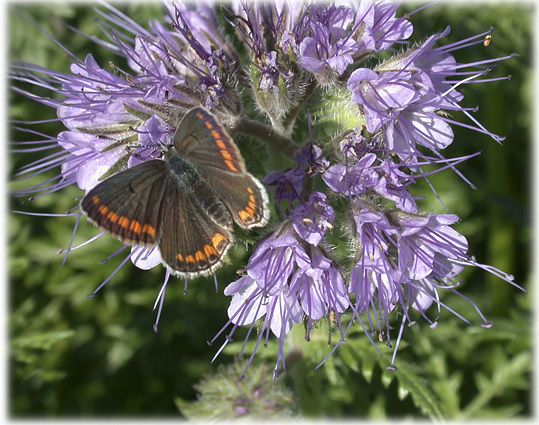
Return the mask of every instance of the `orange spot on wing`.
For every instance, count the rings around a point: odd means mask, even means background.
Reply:
[[[232,157],[228,151],[224,149],[221,149],[220,152],[222,156],[225,160],[232,160]]]
[[[113,222],[117,222],[119,217],[115,212],[111,211],[105,216],[109,219],[109,220]]]
[[[222,139],[218,138],[214,140],[214,141],[221,150],[226,150],[227,146],[226,145],[223,141]]]
[[[238,212],[240,219],[245,223],[251,222],[256,219],[257,202],[254,195],[254,191],[249,187],[247,187],[246,191],[250,194],[249,197],[247,206],[242,210]]]
[[[252,214],[250,214],[246,211],[245,210],[241,210],[238,214],[240,218],[243,222],[247,222],[248,220],[253,218]]]
[[[153,237],[155,236],[155,228],[149,224],[144,224],[142,227],[142,232],[143,232]]]
[[[230,170],[233,171],[237,172],[238,170],[233,163],[229,160],[226,160],[225,158],[225,163]]]
[[[197,251],[195,254],[195,260],[198,261],[206,261],[206,255],[201,251]]]
[[[219,233],[215,233],[212,238],[211,241],[213,246],[218,253],[219,251],[219,245],[223,242],[227,243],[227,238],[221,234]]]
[[[134,220],[130,222],[129,229],[130,230],[138,234],[140,234],[142,230],[142,226],[141,225],[138,221]]]
[[[203,249],[204,249],[204,253],[205,253],[207,257],[213,256],[217,256],[218,253],[217,252],[214,247],[211,246],[206,244]]]
[[[128,228],[130,221],[127,217],[123,216],[121,216],[118,220],[118,224],[122,227],[126,229]]]

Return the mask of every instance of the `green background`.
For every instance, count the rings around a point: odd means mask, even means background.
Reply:
[[[235,270],[245,264],[245,247],[239,244],[231,253],[232,263],[218,271],[219,294],[215,293],[213,278],[190,281],[187,294],[183,296],[183,279],[170,280],[158,334],[151,331],[156,314],[151,310],[164,276],[162,267],[142,272],[128,263],[92,300],[86,297],[120,264],[122,254],[101,265],[97,264],[121,245],[108,236],[70,253],[64,266],[56,250],[67,247],[76,217],[37,217],[8,213],[9,374],[8,395],[9,415],[19,418],[58,417],[103,417],[132,418],[189,416],[189,409],[177,409],[198,397],[194,385],[205,375],[217,371],[218,365],[232,363],[239,346],[233,345],[211,363],[221,339],[212,348],[206,344],[226,323],[229,298],[222,295],[224,286],[237,278]],[[471,321],[470,327],[445,310],[435,331],[422,321],[406,331],[396,362],[400,372],[392,374],[384,369],[393,351],[380,344],[381,358],[358,329],[324,366],[313,374],[312,370],[327,353],[327,336],[321,328],[319,341],[303,342],[301,325],[289,342],[288,373],[277,380],[289,389],[294,401],[292,410],[305,417],[363,418],[374,419],[414,416],[447,417],[456,419],[525,416],[531,415],[531,292],[526,294],[481,270],[466,270],[460,291],[474,300],[494,326],[483,330],[473,308],[457,296],[445,293],[442,300]],[[512,80],[463,86],[466,107],[480,106],[475,116],[488,130],[507,137],[502,147],[488,137],[466,129],[455,128],[455,142],[444,153],[445,158],[479,152],[483,153],[458,167],[478,188],[474,191],[449,170],[430,179],[451,211],[462,217],[457,229],[469,239],[470,251],[482,263],[491,264],[514,275],[517,283],[531,290],[531,118],[533,86],[531,71],[533,6],[523,3],[448,6],[444,1],[412,16],[415,43],[450,25],[451,33],[442,43],[457,41],[495,27],[491,44],[454,52],[460,63],[519,53],[519,57],[501,62],[487,77],[512,75]],[[92,8],[66,3],[38,3],[31,6],[11,5],[8,16],[9,62],[21,60],[68,73],[70,63],[64,52],[29,21],[34,19],[60,43],[81,59],[90,51],[101,65],[121,60],[65,27],[66,23],[86,34],[101,36]],[[75,205],[82,192],[74,186],[34,200],[11,199],[9,209],[38,213],[62,213]],[[9,91],[9,115],[11,120],[41,120],[55,117],[54,110]],[[123,6],[122,10],[140,24],[160,15],[160,6],[152,3]],[[10,175],[39,156],[32,154],[11,154],[8,165]],[[75,235],[75,245],[96,234],[96,229],[82,221]],[[58,122],[26,126],[52,136],[63,130]],[[255,361],[274,363],[275,345],[260,349]],[[26,187],[56,174],[52,173],[9,185],[10,189]],[[33,140],[37,137],[13,129],[8,141]],[[51,96],[48,91],[18,82],[14,84],[42,96]],[[429,211],[443,212],[435,200],[421,204]],[[404,4],[399,13],[412,12],[417,6]],[[415,193],[430,196],[424,188]],[[236,340],[243,340],[241,330]]]

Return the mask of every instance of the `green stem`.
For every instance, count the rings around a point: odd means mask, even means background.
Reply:
[[[267,144],[270,150],[278,152],[285,156],[292,156],[299,146],[290,139],[279,134],[270,126],[252,119],[245,117],[240,117],[234,124],[232,130],[242,133],[249,136],[252,136]]]
[[[282,126],[286,133],[284,134],[291,134],[293,125],[297,116],[297,115],[303,106],[304,102],[308,99],[313,92],[317,86],[316,80],[313,78],[311,78],[301,98],[297,103],[297,106],[289,111],[284,121],[283,120]]]

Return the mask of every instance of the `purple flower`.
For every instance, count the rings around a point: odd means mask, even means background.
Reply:
[[[372,308],[376,311],[374,296],[378,297],[376,304],[380,309],[380,322],[386,322],[387,327],[389,326],[388,315],[393,309],[400,297],[399,286],[399,275],[393,264],[393,260],[389,254],[392,239],[396,231],[382,212],[378,211],[372,206],[363,201],[362,206],[354,215],[354,229],[352,233],[354,237],[353,241],[358,245],[357,262],[351,270],[349,291],[356,294],[356,311],[361,312],[367,311]]]
[[[247,274],[257,281],[257,283],[264,292],[271,295],[279,293],[286,284],[295,266],[302,265],[309,261],[308,256],[305,252],[296,238],[292,233],[283,228],[282,231],[272,234],[258,245],[250,258],[246,268]]]
[[[449,226],[458,221],[458,216],[452,214],[438,215],[432,214],[424,216],[395,212],[389,215],[400,228],[397,248],[399,252],[399,267],[405,279],[416,280],[424,278],[431,274],[433,270],[435,257],[438,254],[450,259],[465,258],[468,246],[466,239]],[[448,271],[443,277],[444,281],[456,274],[454,270]],[[463,268],[459,266],[459,272]]]
[[[281,203],[283,200],[288,201],[289,209],[292,208],[292,203],[298,200],[301,194],[303,182],[307,174],[298,168],[294,168],[286,171],[272,171],[266,175],[262,182],[270,186],[270,188],[274,190],[274,195],[277,206],[284,216],[286,213],[282,210]]]
[[[351,27],[354,17],[353,11],[349,8],[344,6],[337,7],[333,5],[320,7],[312,11],[310,25],[311,35],[304,38],[299,45],[299,52],[298,56],[300,65],[315,74],[319,74],[323,76],[327,71],[333,71],[340,75],[344,73],[348,66],[354,62],[352,55],[358,50],[357,43],[351,37]]]
[[[304,267],[310,262],[309,257],[295,236],[287,225],[282,225],[280,229],[258,244],[246,267],[247,274],[243,277],[227,286],[224,291],[225,295],[232,296],[232,300],[228,310],[229,320],[217,335],[213,338],[212,342],[227,328],[229,324],[253,326],[254,322],[264,316],[263,322],[258,341],[269,338],[269,329],[279,340],[279,347],[276,366],[274,374],[276,374],[279,362],[284,359],[284,352],[283,345],[286,334],[291,330],[293,323],[299,323],[303,316],[297,294],[291,291],[289,284],[289,280],[294,270],[298,267]],[[219,353],[232,337],[236,327],[234,325]],[[248,367],[256,350],[258,342],[246,367]]]
[[[322,173],[329,167],[329,162],[323,155],[321,147],[313,144],[314,143],[310,143],[297,150],[294,156],[300,170],[301,170],[307,175],[311,177],[318,173]]]
[[[285,370],[284,359],[284,338],[290,331],[294,323],[299,323],[306,314],[307,320],[307,339],[313,322],[332,312],[344,313],[350,305],[342,273],[338,266],[319,248],[303,243],[299,235],[294,233],[289,223],[285,223],[257,246],[245,269],[246,275],[226,287],[224,294],[233,297],[228,311],[229,321],[213,339],[212,343],[231,324],[235,325],[227,336],[226,340],[219,352],[226,346],[231,339],[237,326],[247,325],[252,329],[255,321],[262,320],[258,341],[245,369],[247,369],[262,339],[268,340],[270,330],[278,340],[278,352],[274,375],[275,377],[280,362]],[[345,333],[340,328],[341,336]]]
[[[57,113],[63,124],[69,129],[97,129],[132,121],[133,117],[124,106],[136,107],[136,98],[144,95],[143,91],[129,83],[124,79],[100,67],[90,53],[83,61],[73,63],[70,68],[72,74],[53,74],[51,80],[62,84],[58,91],[67,98],[57,104]]]
[[[363,106],[363,110],[365,114],[367,129],[373,133],[380,129],[382,126],[392,120],[398,112],[404,109],[425,94],[425,89],[418,85],[418,78],[410,72],[391,71],[379,74],[376,72],[367,68],[361,68],[354,71],[351,75],[347,84],[350,91],[352,100]]]
[[[413,26],[405,17],[396,18],[395,14],[401,2],[385,1],[361,0],[358,4],[358,8],[356,14],[356,20],[360,21],[359,30],[360,31],[357,40],[362,57],[369,53],[388,49],[396,42],[409,38],[413,31]]]
[[[240,325],[248,325],[266,314],[265,324],[277,338],[282,339],[291,329],[294,323],[299,323],[303,315],[296,296],[294,296],[288,286],[282,287],[280,291],[274,294],[266,294],[251,276],[244,276],[243,278],[231,284],[225,288],[224,294],[232,297],[231,304],[228,310],[229,317],[233,323]]]
[[[298,294],[301,306],[310,323],[314,320],[320,319],[331,311],[341,313],[347,310],[350,304],[345,285],[340,269],[318,249],[312,249],[311,254],[311,261],[307,267],[299,268],[295,273],[290,282],[290,292]]]
[[[144,270],[148,270],[161,264],[161,255],[157,247],[152,248],[136,247],[138,246],[132,248],[131,256],[131,260],[134,265],[138,268]]]
[[[328,186],[335,192],[341,193],[345,195],[357,195],[361,193],[365,193],[369,188],[375,186],[379,176],[372,166],[377,158],[374,152],[366,155],[353,165],[349,167],[343,164],[337,164],[329,167],[323,175],[323,179]]]
[[[297,53],[300,65],[314,74],[321,84],[327,84],[332,81],[332,74],[341,75],[345,72],[348,66],[377,51],[388,49],[393,44],[409,37],[413,29],[411,24],[404,18],[396,18],[395,13],[399,3],[385,2],[373,2],[369,0],[360,2],[355,11],[352,7],[318,4],[314,3],[310,7],[308,18],[304,20],[294,29],[295,39],[294,45],[298,45]]]
[[[171,145],[171,136],[169,130],[169,125],[162,120],[159,116],[153,115],[142,125],[138,129],[138,137],[140,145],[135,148],[132,155],[129,157],[128,166],[130,167],[146,160],[159,158],[164,145]]]
[[[186,3],[174,1],[168,1],[164,3],[166,11],[170,20],[174,27],[179,29],[183,36],[183,42],[187,44],[191,37],[196,40],[208,51],[225,46],[228,44],[219,27],[215,10],[215,6],[212,1],[203,0],[195,3]],[[154,23],[153,33],[158,33],[161,28]]]
[[[270,171],[262,181],[273,189],[277,206],[284,217],[288,217],[281,204],[282,201],[288,201],[288,209],[291,210],[298,202],[302,202],[302,194],[304,185],[312,183],[312,180],[316,174],[324,172],[328,168],[329,163],[322,155],[322,150],[316,145],[309,143],[295,152],[294,157],[297,163],[296,167],[283,171]]]
[[[355,206],[352,235],[357,247],[356,262],[351,272],[349,289],[356,299],[354,308],[358,313],[369,312],[375,319],[379,334],[386,334],[386,341],[390,341],[390,328],[389,315],[398,304],[403,312],[402,328],[406,322],[414,323],[409,314],[410,307],[418,311],[435,328],[437,319],[431,321],[425,313],[434,303],[439,310],[444,307],[465,321],[468,321],[441,302],[438,292],[445,289],[456,293],[455,288],[458,283],[455,279],[466,265],[485,268],[467,255],[468,244],[466,238],[449,226],[458,221],[457,215],[447,214],[438,215],[434,214],[424,215],[412,214],[397,210],[391,210],[385,213],[366,200]],[[512,284],[512,277],[495,270],[489,270]],[[485,326],[489,325],[477,306],[469,300],[484,321]],[[393,364],[402,332],[399,332],[392,362]]]
[[[470,116],[468,110],[457,104],[464,97],[454,88],[486,73],[477,63],[459,64],[449,52],[467,44],[460,42],[439,48],[432,48],[433,44],[448,33],[448,28],[442,33],[432,36],[419,46],[399,56],[379,65],[372,70],[367,68],[356,69],[351,75],[347,84],[352,99],[360,105],[361,111],[365,114],[366,126],[370,132],[382,130],[387,148],[390,152],[394,152],[403,160],[417,162],[416,156],[427,159],[419,150],[416,145],[424,146],[437,154],[453,142],[454,133],[449,124],[458,124],[439,112],[443,110],[460,111]],[[472,76],[457,82],[446,80],[453,75],[457,76],[457,69],[475,66],[479,68]],[[496,140],[501,139],[477,124],[476,130],[488,134]],[[476,36],[475,44],[482,42],[484,34]]]
[[[386,137],[387,149],[398,154],[402,159],[406,160],[418,154],[415,144],[423,145],[433,151],[437,151],[445,148],[453,142],[453,131],[447,122],[435,112],[445,106],[445,100],[434,93],[431,81],[426,74],[420,72],[402,71],[391,71],[378,73],[369,69],[358,69],[352,73],[348,82],[348,87],[352,94],[351,98],[362,106],[365,116],[367,129],[371,132],[382,130]]]
[[[417,207],[412,196],[405,187],[414,179],[409,175],[400,170],[401,165],[393,163],[390,159],[380,160],[375,153],[367,153],[360,157],[356,156],[358,151],[357,142],[353,141],[356,135],[352,134],[347,143],[342,146],[344,164],[336,164],[331,166],[323,173],[322,178],[329,188],[335,192],[351,197],[363,194],[375,193],[386,199],[394,202],[397,208],[410,212],[415,212]],[[359,143],[363,140],[359,137]]]
[[[312,192],[308,201],[298,204],[291,212],[290,217],[293,221],[293,225],[294,229],[300,238],[312,245],[316,247],[322,239],[327,228],[332,228],[331,224],[335,216],[333,208],[328,204],[326,195],[320,192]]]
[[[73,131],[66,131],[60,133],[57,137],[58,144],[69,153],[63,162],[61,169],[62,175],[64,179],[73,181],[82,189],[88,190],[95,186],[115,165],[125,158],[126,153],[122,146],[114,147],[114,141],[100,138],[94,135]]]

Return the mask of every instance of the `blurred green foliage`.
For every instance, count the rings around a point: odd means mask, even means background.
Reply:
[[[121,245],[107,236],[70,253],[64,265],[56,250],[67,247],[76,217],[37,217],[8,213],[9,262],[9,407],[12,418],[149,417],[197,417],[209,407],[199,400],[212,400],[212,390],[227,389],[226,376],[235,377],[229,366],[240,349],[245,330],[241,330],[214,363],[210,362],[221,340],[211,347],[206,344],[225,324],[228,298],[221,295],[225,285],[236,279],[235,270],[245,264],[246,248],[239,244],[231,254],[231,263],[218,271],[219,295],[211,278],[189,282],[187,294],[183,296],[183,279],[170,281],[158,334],[151,330],[156,315],[151,310],[165,274],[161,268],[142,272],[127,263],[93,299],[86,298],[120,264],[122,254],[101,265],[97,264]],[[460,291],[474,300],[495,326],[484,330],[472,306],[456,295],[445,294],[443,301],[472,322],[470,327],[445,310],[435,331],[422,321],[405,331],[396,361],[397,371],[386,371],[393,350],[376,342],[383,356],[379,356],[358,325],[321,368],[312,371],[329,352],[327,324],[321,323],[308,344],[299,325],[293,330],[287,342],[287,370],[273,385],[289,387],[265,391],[290,404],[289,410],[308,418],[350,418],[381,419],[407,417],[469,419],[531,416],[531,297],[480,270],[467,270]],[[452,30],[446,43],[472,36],[492,26],[496,29],[489,47],[477,46],[455,53],[459,62],[481,61],[515,52],[520,56],[500,63],[487,77],[513,75],[510,81],[465,85],[465,106],[481,108],[474,115],[488,129],[507,138],[502,147],[484,135],[457,127],[454,144],[443,153],[447,157],[465,155],[481,150],[483,154],[457,167],[478,187],[474,191],[450,170],[433,176],[430,180],[450,210],[463,218],[457,229],[469,239],[470,251],[482,263],[491,264],[514,275],[518,283],[531,290],[530,176],[532,81],[531,69],[532,5],[524,3],[487,4],[463,6],[444,2],[412,15],[415,43],[451,24]],[[34,19],[61,44],[82,59],[90,51],[100,64],[123,64],[109,52],[67,28],[66,23],[88,35],[101,35],[91,7],[68,3],[12,5],[9,16],[9,61],[21,60],[68,73],[70,62],[62,50],[29,21]],[[74,187],[33,200],[12,199],[10,209],[44,213],[61,213],[73,207],[83,192]],[[9,117],[16,122],[53,119],[56,111],[15,93],[9,93]],[[246,379],[272,369],[277,349],[274,340],[265,348],[261,347]],[[160,15],[160,5],[135,3],[120,8],[140,24]],[[8,170],[11,176],[22,166],[40,157],[36,154],[11,154]],[[444,212],[427,187],[418,187],[415,194],[427,196],[422,206],[429,211]],[[25,126],[52,136],[63,130],[57,121]],[[81,222],[75,235],[74,246],[98,233],[93,227]],[[30,186],[55,175],[58,170],[10,185],[11,189]],[[37,136],[13,129],[9,141],[35,140]],[[52,95],[44,90],[18,81],[15,85],[43,97]],[[405,3],[401,12],[411,12],[418,6]],[[465,123],[466,117],[452,117]],[[249,341],[246,353],[255,344]]]

